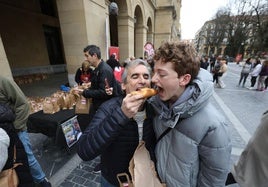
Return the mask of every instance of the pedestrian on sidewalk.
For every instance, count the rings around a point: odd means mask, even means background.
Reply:
[[[213,73],[215,64],[216,62],[216,58],[215,54],[211,54],[213,55],[211,56],[209,62],[210,60],[210,72]]]
[[[158,89],[158,94],[149,100],[155,110],[156,114],[154,118],[154,128],[156,135],[156,139],[160,137],[162,133],[166,133],[164,137],[157,143],[155,152],[157,160],[157,168],[161,181],[169,187],[190,186],[200,186],[205,187],[220,186],[224,186],[229,169],[231,153],[231,141],[228,132],[228,127],[227,122],[223,115],[211,104],[210,99],[213,93],[213,85],[211,73],[199,67],[196,51],[191,44],[182,42],[165,42],[156,50],[154,58],[155,62],[154,71],[152,82]]]
[[[265,80],[265,89],[263,90],[267,91],[268,85],[268,75],[267,78]]]
[[[243,79],[242,87],[245,87],[245,84],[248,76],[252,69],[252,59],[251,57],[249,58],[244,62],[241,64],[242,68],[240,75],[240,77],[239,82],[237,86],[241,86],[240,85]]]
[[[257,91],[264,91],[265,89],[265,79],[267,78],[268,74],[268,60],[264,60],[262,64],[262,66],[261,70],[259,74],[258,82]]]
[[[209,66],[208,57],[206,56],[202,56],[200,62],[200,67],[206,70],[207,70],[208,66]]]
[[[227,64],[227,60],[225,58],[221,57],[219,60],[219,67],[217,71],[216,69],[215,71],[213,77],[213,82],[217,83],[214,85],[219,88],[225,88],[225,85],[223,81],[223,77],[225,77],[227,72],[227,67],[228,69],[226,62]],[[216,68],[216,66],[215,64],[215,70]]]
[[[15,113],[16,117],[14,122],[13,124],[16,131],[21,141],[22,142],[26,152],[31,172],[34,182],[39,184],[40,186],[45,187],[50,187],[51,185],[49,181],[47,179],[40,165],[36,159],[32,151],[30,140],[27,131],[27,122],[30,111],[30,107],[27,99],[22,91],[14,81],[6,78],[0,75],[0,103],[8,105]]]
[[[146,147],[150,153],[153,160],[155,160],[154,153],[155,137],[152,124],[153,122],[153,111],[144,98],[140,95],[132,95],[131,92],[147,87],[150,87],[151,83],[151,69],[147,62],[140,59],[137,59],[129,62],[126,66],[122,78],[122,87],[126,95],[113,98],[101,105],[85,131],[80,138],[78,144],[78,155],[84,160],[88,161],[93,159],[99,155],[101,155],[101,187],[115,187],[119,186],[117,179],[117,174],[122,173],[128,173],[131,179],[130,175],[128,171],[129,163],[140,140],[144,140]]]
[[[268,176],[268,148],[267,150],[268,144],[268,110],[263,115],[260,123],[254,134],[249,141],[242,153],[237,162],[233,167],[231,171],[228,175],[228,177],[226,181],[226,185],[237,183],[242,187],[263,187],[267,186]]]
[[[251,74],[251,85],[252,86],[248,87],[248,89],[253,90],[256,83],[257,77],[258,77],[262,67],[261,62],[259,59],[257,59],[253,66],[253,68],[252,72],[249,73],[250,76]]]

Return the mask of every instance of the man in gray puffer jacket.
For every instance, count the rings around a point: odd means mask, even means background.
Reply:
[[[181,42],[164,42],[156,52],[154,57],[155,63],[152,81],[158,88],[158,95],[151,98],[150,101],[156,111],[156,115],[154,119],[154,130],[158,139],[163,132],[167,132],[156,145],[157,169],[161,180],[167,184],[167,187],[216,187],[225,186],[225,182],[230,165],[231,147],[231,142],[228,133],[228,127],[223,115],[216,110],[209,100],[213,93],[213,87],[212,76],[205,70],[200,69],[194,48],[189,44]],[[170,132],[165,130],[170,128]]]

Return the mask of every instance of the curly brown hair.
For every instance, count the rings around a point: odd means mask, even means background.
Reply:
[[[190,74],[191,76],[191,81],[196,78],[200,68],[200,64],[198,60],[196,51],[194,47],[194,46],[189,43],[184,42],[180,41],[166,41],[161,44],[161,45],[156,51],[154,56],[154,60],[156,61],[161,60],[162,63],[172,62],[174,66],[174,70],[177,72],[178,76],[179,77],[186,74]]]

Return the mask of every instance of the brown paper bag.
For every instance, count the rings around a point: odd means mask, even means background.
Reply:
[[[86,98],[82,96],[80,96],[77,101],[76,104],[75,109],[75,113],[78,114],[89,114],[90,108],[91,102],[92,104],[92,99],[90,98]]]
[[[151,160],[150,155],[148,151],[145,146],[145,142],[141,141],[137,147],[131,160],[129,164],[129,171],[131,175],[132,181],[133,182],[128,182],[129,187],[144,187],[142,186],[151,187],[166,187],[166,184],[160,182],[155,169],[154,162]],[[120,187],[122,186],[120,185],[124,186],[122,182],[119,179]],[[117,175],[121,175],[123,174],[119,174]]]
[[[51,102],[51,98],[47,97],[43,102],[43,113],[48,114],[54,114],[55,113],[52,101]]]

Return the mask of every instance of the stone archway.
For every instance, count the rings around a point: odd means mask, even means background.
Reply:
[[[144,22],[141,8],[138,4],[135,8],[134,15],[134,56],[137,58],[143,57],[144,53],[143,49],[143,45],[145,44],[146,37],[146,33],[147,33],[146,29],[144,26]]]
[[[147,37],[146,41],[149,42],[153,43],[153,33],[152,26],[152,22],[151,18],[148,18],[147,23]]]

